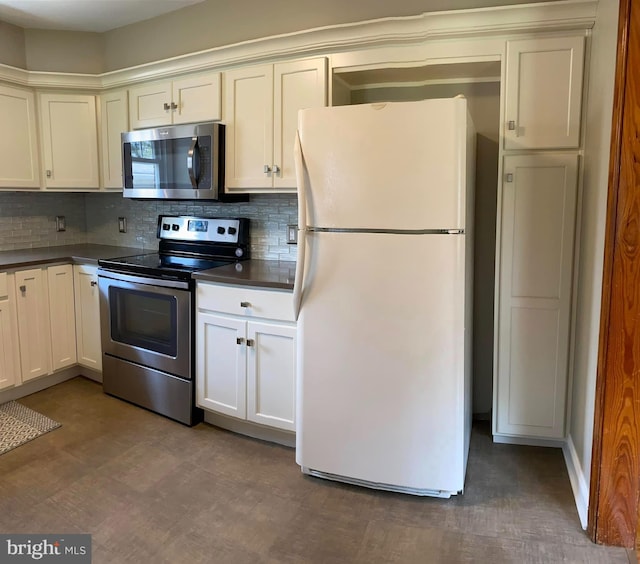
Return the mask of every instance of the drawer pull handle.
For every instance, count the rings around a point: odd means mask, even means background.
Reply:
[[[247,346],[249,347],[253,347],[255,345],[255,341],[252,339],[247,339]]]
[[[251,307],[251,303],[249,302],[244,301],[240,302],[240,307],[245,308],[249,308]]]
[[[244,338],[240,337],[239,336],[236,340],[236,341],[238,345],[242,345],[244,342]]]

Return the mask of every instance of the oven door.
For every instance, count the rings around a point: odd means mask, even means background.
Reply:
[[[187,379],[192,379],[191,336],[191,304],[192,296],[187,283],[159,280],[111,272],[99,271],[101,334],[103,354],[112,356]]]

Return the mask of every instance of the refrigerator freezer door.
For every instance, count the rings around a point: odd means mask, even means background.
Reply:
[[[376,104],[308,109],[300,112],[298,128],[306,180],[307,226],[326,228],[431,229],[465,229],[465,191],[466,151],[468,128],[466,100],[462,97],[414,102]]]
[[[464,308],[464,255],[465,235],[415,235],[323,232],[306,234],[307,257],[302,294],[302,306],[298,326],[298,419],[296,461],[304,468],[358,480],[413,489],[454,493],[463,489],[466,457],[465,449]]]

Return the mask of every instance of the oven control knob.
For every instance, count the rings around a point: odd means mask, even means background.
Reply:
[[[244,250],[241,248],[236,248],[235,253],[236,257],[240,258],[241,257],[244,255]]]
[[[234,227],[229,227],[228,229],[228,233],[231,235],[235,235],[237,231],[238,230]]]
[[[179,229],[179,225],[177,224],[173,224],[172,226],[172,230],[174,231],[178,231]]]
[[[222,235],[223,234],[225,233],[225,228],[221,226],[220,225],[217,229],[217,233]]]
[[[170,225],[168,224],[163,224],[162,228],[164,229],[162,230],[170,230]]]

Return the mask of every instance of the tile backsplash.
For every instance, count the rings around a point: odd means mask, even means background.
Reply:
[[[138,247],[150,250],[157,249],[156,227],[158,214],[218,216],[223,217],[247,217],[251,219],[251,252],[253,258],[294,261],[296,257],[296,246],[286,244],[287,224],[297,223],[297,199],[295,195],[251,195],[251,202],[227,204],[197,201],[150,201],[124,199],[120,193],[106,194],[88,194],[16,193],[0,193],[0,250],[88,243]],[[66,232],[55,232],[55,215],[64,215],[66,219]],[[118,217],[125,217],[127,221],[127,233],[118,232]]]
[[[73,193],[34,193],[0,192],[0,251],[83,243],[87,242],[85,195]],[[64,215],[66,219],[66,231],[56,232],[55,215]]]

